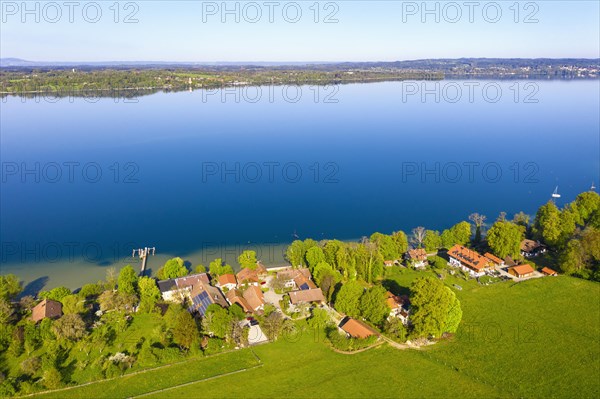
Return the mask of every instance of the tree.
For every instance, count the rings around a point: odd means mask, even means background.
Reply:
[[[451,232],[456,244],[465,245],[470,241],[471,233],[471,226],[467,221],[463,221],[451,227]]]
[[[578,195],[575,201],[576,207],[580,216],[582,223],[588,222],[593,213],[600,209],[600,195],[592,191],[588,191],[590,192],[585,192]]]
[[[106,272],[106,279],[105,290],[113,290],[116,288],[118,275],[115,267],[109,267]]]
[[[441,236],[442,246],[444,248],[449,249],[454,245],[456,244],[456,239],[453,234],[452,230],[448,229],[447,229],[442,232]]]
[[[486,216],[478,213],[471,213],[473,214],[469,215],[469,220],[470,220],[474,223],[475,227],[475,236],[474,241],[477,242],[481,241],[482,229],[486,219]]]
[[[149,277],[139,277],[138,284],[140,296],[140,303],[139,310],[143,312],[152,312],[155,308],[156,303],[161,299],[161,293],[154,279]]]
[[[231,332],[231,325],[232,317],[227,310],[216,304],[212,304],[208,306],[202,322],[203,331],[219,338],[227,338]]]
[[[487,234],[487,240],[488,244],[492,250],[498,257],[503,258],[507,256],[516,257],[520,255],[520,244],[524,237],[524,227],[507,221],[496,221]]]
[[[212,277],[215,278],[224,274],[233,274],[233,270],[231,266],[227,264],[224,264],[221,258],[217,258],[209,264],[209,272]]]
[[[78,314],[67,314],[53,323],[52,329],[54,333],[58,339],[65,339],[73,341],[76,341],[83,337],[86,331],[85,324],[81,318]]]
[[[65,287],[60,286],[62,287],[57,287],[52,289],[49,291],[41,291],[38,296],[39,298],[60,301],[65,297],[72,294],[71,290]]]
[[[158,270],[157,275],[158,279],[162,280],[182,277],[188,275],[189,271],[186,267],[183,259],[179,257],[175,257],[167,261],[163,267]]]
[[[78,295],[71,294],[66,296],[60,301],[62,304],[62,312],[65,314],[76,314],[85,312],[85,301]]]
[[[420,225],[412,230],[412,241],[415,246],[419,248],[423,247],[423,242],[425,238],[426,229]]]
[[[283,325],[283,318],[280,312],[273,312],[266,316],[261,324],[261,328],[267,338],[271,341],[275,341],[281,332]]]
[[[305,255],[306,251],[304,243],[300,240],[294,240],[288,247],[286,251],[286,259],[291,263],[293,267],[299,267],[305,265]]]
[[[127,265],[119,271],[118,284],[118,292],[124,294],[135,295],[137,291],[137,276],[135,271],[131,265]]]
[[[408,249],[408,239],[406,234],[402,231],[397,231],[392,234],[392,237],[396,243],[398,251],[400,254],[404,254]]]
[[[41,359],[39,357],[33,356],[34,357],[30,357],[23,361],[20,365],[21,370],[26,374],[30,376],[34,375],[40,370],[42,363]]]
[[[446,328],[449,312],[453,303],[453,299],[451,293],[439,280],[432,278],[419,278],[412,283],[411,290],[411,303],[413,310],[411,320],[413,327],[413,334],[417,337],[422,337],[426,338],[430,336],[436,337],[440,337]]]
[[[22,290],[22,286],[19,279],[16,275],[12,274],[6,275],[0,275],[0,299],[11,300],[15,298]]]
[[[176,315],[175,324],[172,330],[173,337],[173,341],[180,346],[181,349],[187,349],[191,348],[192,344],[197,340],[198,336],[198,329],[196,324],[193,318],[190,313],[184,310],[180,312]]]
[[[201,264],[199,264],[194,268],[194,272],[198,274],[202,273],[206,273],[207,270],[205,266]]]
[[[447,286],[446,289],[450,294],[452,298],[449,310],[447,316],[445,324],[444,332],[455,333],[462,319],[462,310],[460,304],[460,302],[453,291],[452,291]]]
[[[311,316],[307,320],[307,322],[311,328],[318,330],[324,329],[330,321],[330,317],[328,312],[324,309],[318,308],[313,308],[311,311]]]
[[[399,259],[401,256],[397,243],[392,236],[381,234],[383,233],[375,233],[370,236],[370,241],[376,245],[379,251],[385,260],[392,260]]]
[[[335,308],[339,311],[351,317],[360,317],[360,301],[362,294],[363,296],[364,289],[362,285],[356,281],[349,281],[342,286],[336,296],[335,301]]]
[[[49,389],[56,389],[61,388],[63,384],[62,380],[63,378],[61,374],[56,367],[50,367],[44,372],[43,377],[43,382],[45,387]]]
[[[81,289],[78,294],[83,298],[97,297],[99,295],[103,292],[103,288],[101,284],[85,284]]]
[[[552,200],[546,204],[541,206],[538,210],[534,223],[534,231],[536,235],[549,245],[555,245],[561,234],[560,219],[560,212]]]
[[[442,240],[440,235],[439,232],[431,230],[427,230],[424,237],[423,244],[427,252],[431,252],[435,251],[442,246]]]
[[[312,275],[317,286],[321,286],[321,284],[324,278],[328,275],[334,276],[334,271],[330,264],[324,261],[322,261],[317,264],[313,270]]]
[[[12,322],[14,313],[15,313],[14,309],[11,303],[11,302],[4,298],[0,298],[0,325],[9,324]]]
[[[407,333],[406,328],[400,319],[396,317],[391,317],[384,322],[384,332],[391,337],[396,340],[402,342],[406,341]]]
[[[257,265],[257,263],[256,252],[251,250],[245,250],[239,255],[238,259],[238,262],[240,265],[242,269],[247,268],[252,270],[256,269]]]
[[[306,259],[308,266],[311,271],[312,272],[315,268],[317,264],[321,262],[325,262],[325,255],[323,251],[320,247],[316,246],[314,246],[307,250],[306,255]]]
[[[234,303],[228,308],[228,312],[231,317],[234,321],[239,321],[243,320],[246,316],[246,313],[238,303]]]
[[[364,292],[360,299],[360,311],[362,316],[367,320],[376,325],[381,325],[390,312],[390,309],[386,302],[386,290],[380,286],[373,286]]]
[[[513,216],[513,223],[524,226],[525,228],[529,227],[530,217],[530,216],[526,214],[522,211],[521,211]]]

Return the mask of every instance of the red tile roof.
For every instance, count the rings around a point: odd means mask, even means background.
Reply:
[[[495,264],[500,265],[503,263],[502,259],[499,258],[492,254],[488,252],[487,251],[484,255],[484,256]]]
[[[301,290],[297,291],[293,291],[289,293],[291,303],[295,304],[303,302],[326,302],[322,292],[320,288],[313,288],[315,289]]]
[[[247,268],[243,268],[237,273],[236,278],[237,276],[237,281],[241,284],[248,282],[248,283],[252,283],[259,282],[258,272],[256,269],[254,270]]]
[[[509,268],[509,274],[511,270],[514,272],[517,277],[530,274],[534,272],[534,269],[528,264],[524,264],[522,265],[514,266]]]
[[[367,338],[374,335],[379,335],[374,329],[362,322],[353,318],[349,318],[341,325],[341,329],[347,333],[351,336],[355,338]]]
[[[241,293],[238,289],[232,289],[227,292],[226,295],[227,298],[232,305],[235,303],[239,304],[245,312],[250,312],[253,310],[248,303]]]
[[[250,286],[243,292],[243,298],[246,300],[252,311],[256,311],[259,307],[265,304],[263,293],[259,287],[255,286]]]
[[[389,290],[386,294],[386,302],[391,310],[394,310],[402,306],[403,302],[401,298],[398,296],[393,295]]]
[[[408,255],[410,259],[412,259],[420,261],[426,260],[427,256],[426,250],[422,248],[416,248],[418,249],[413,249],[408,251]]]
[[[42,301],[32,309],[32,321],[37,322],[45,318],[58,318],[62,316],[62,305],[60,302],[52,300],[45,299]]]
[[[489,260],[477,252],[457,244],[448,250],[448,256],[449,256],[458,260],[464,265],[478,272],[488,267]]]
[[[235,275],[233,274],[227,273],[229,274],[225,274],[218,277],[218,281],[219,285],[223,286],[229,284],[231,284],[236,285],[237,283]]]
[[[541,269],[541,272],[547,275],[557,275],[558,273],[552,269],[548,268],[549,267],[545,267]]]

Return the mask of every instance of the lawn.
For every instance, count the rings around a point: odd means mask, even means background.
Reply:
[[[461,301],[464,314],[459,332],[451,339],[421,350],[398,350],[385,345],[360,353],[349,355],[335,353],[309,330],[303,320],[297,323],[305,329],[303,334],[253,348],[265,365],[236,374],[199,382],[147,396],[151,398],[236,397],[350,398],[359,397],[526,397],[544,398],[599,397],[600,387],[600,284],[563,276],[535,279],[519,283],[504,282],[482,287],[475,282],[449,277],[444,280],[447,285],[460,284],[464,289],[456,292]],[[170,368],[79,388],[44,397],[72,398],[125,397],[237,370],[256,363],[249,351],[245,350],[192,361]],[[385,283],[405,291],[415,277],[434,274],[430,271],[395,270],[388,273]]]
[[[127,398],[177,385],[183,384],[253,367],[258,366],[259,362],[249,348],[234,352],[230,352],[210,357],[193,359],[167,366],[131,375],[126,375],[115,380],[102,381],[71,389],[63,390],[52,393],[33,395],[37,398],[55,398],[59,399],[80,398],[84,399],[95,398]]]

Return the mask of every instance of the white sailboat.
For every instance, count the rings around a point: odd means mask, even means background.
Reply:
[[[558,187],[557,185],[553,193],[552,194],[552,198],[560,198],[561,196],[558,192]]]
[[[595,191],[596,187],[593,181],[590,189],[591,191]]]

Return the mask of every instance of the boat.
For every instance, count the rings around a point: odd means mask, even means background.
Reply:
[[[595,191],[596,187],[594,184],[594,183],[593,181],[590,189],[591,191]]]
[[[552,198],[560,198],[561,196],[558,192],[558,187],[557,185],[553,193],[552,194]]]

